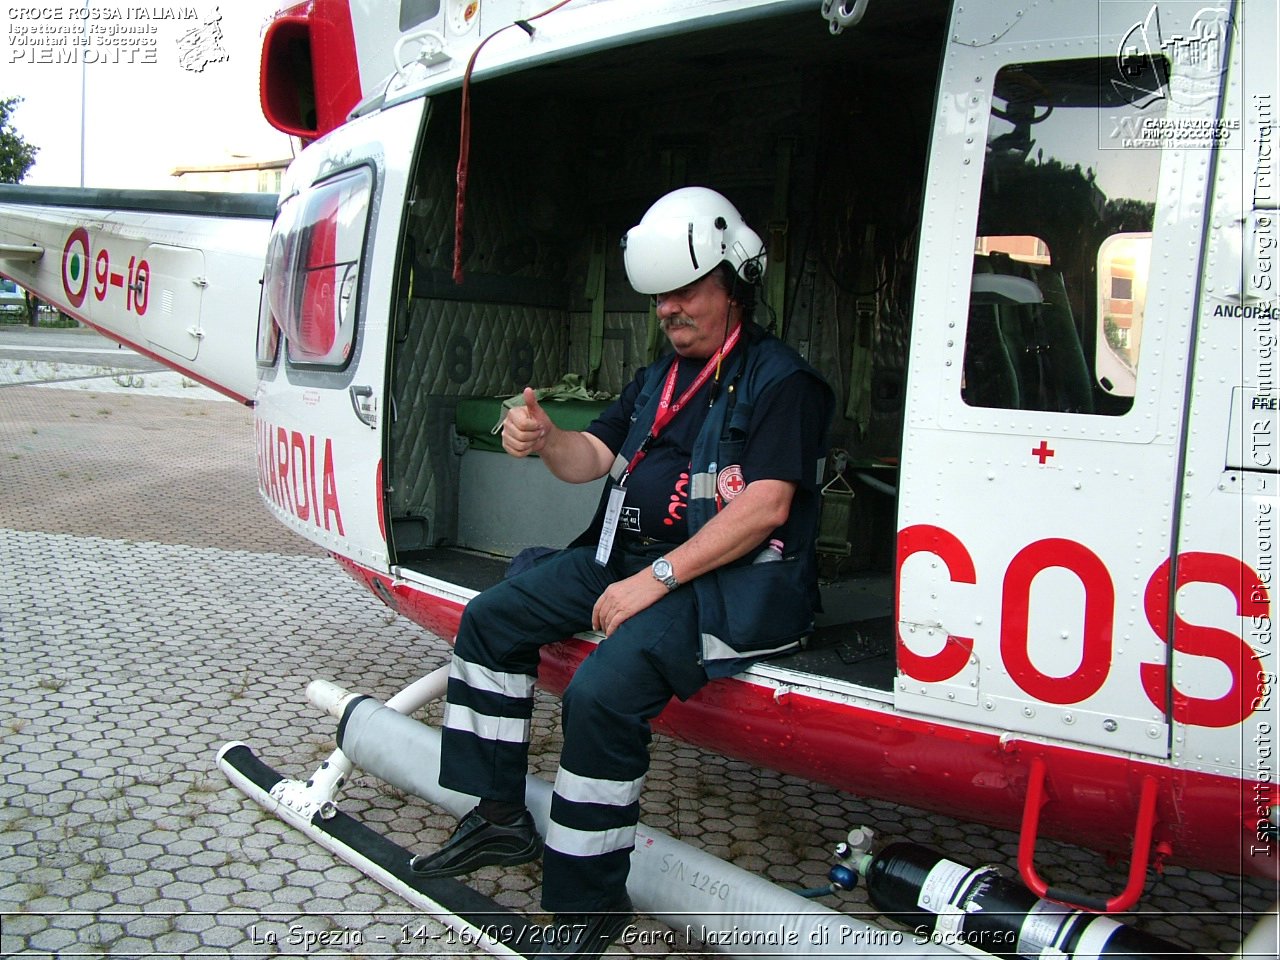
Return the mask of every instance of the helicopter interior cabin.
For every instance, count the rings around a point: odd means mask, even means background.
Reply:
[[[582,428],[663,345],[649,299],[628,287],[618,240],[658,196],[683,184],[711,185],[732,200],[769,246],[769,267],[756,316],[821,370],[837,393],[819,544],[825,611],[807,648],[781,665],[883,691],[892,689],[896,501],[914,281],[947,4],[873,4],[864,23],[833,38],[815,9],[648,39],[481,80],[470,89],[471,136],[460,286],[453,282],[455,184],[461,91],[433,96],[408,200],[389,366],[393,410],[385,461],[392,562],[406,570],[479,589],[501,578],[507,559],[530,545],[563,546],[588,524],[600,486],[573,487],[553,479],[540,463],[504,456],[496,431],[505,398],[556,384],[570,399],[544,403],[559,425]],[[980,214],[965,369],[965,402],[977,406],[1122,412],[1128,400],[1095,361],[1101,332],[1094,256],[1069,251],[1070,237],[1116,233],[1082,179],[1078,217],[1067,198],[1040,195],[1029,165],[1030,133],[1054,111],[1053,97],[1098,96],[1095,60],[1001,72],[988,147],[991,187]],[[1151,206],[1138,205],[1125,233],[1150,231]]]

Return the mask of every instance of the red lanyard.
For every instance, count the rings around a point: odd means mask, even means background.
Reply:
[[[679,367],[678,359],[672,363],[664,385],[653,424],[647,436],[629,462],[620,482],[621,486],[642,460],[660,433],[675,416],[684,407],[706,382],[714,370],[717,374],[722,358],[732,351],[738,340],[742,329],[740,325],[734,329],[718,351],[706,363],[695,379],[676,401],[672,404]]]

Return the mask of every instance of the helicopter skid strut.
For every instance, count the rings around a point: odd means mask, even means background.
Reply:
[[[231,783],[257,803],[424,912],[434,915],[463,941],[496,956],[520,957],[535,949],[545,928],[500,906],[455,879],[422,879],[408,868],[412,853],[337,808],[334,797],[356,767],[461,818],[476,800],[438,786],[440,732],[406,715],[443,692],[444,674],[439,671],[402,691],[385,704],[318,680],[307,689],[310,699],[340,719],[339,748],[305,781],[287,779],[260,760],[246,744],[232,741],[219,750],[218,764]],[[952,957],[973,952],[887,930],[812,901],[683,842],[639,824],[627,890],[636,909],[730,956],[779,955],[846,957]],[[549,819],[552,785],[534,775],[526,778],[526,803],[544,837]],[[785,918],[786,943],[775,942],[780,917]]]

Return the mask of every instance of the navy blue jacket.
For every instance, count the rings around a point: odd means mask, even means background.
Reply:
[[[702,664],[710,678],[732,675],[754,660],[794,650],[813,627],[814,611],[819,608],[815,548],[820,506],[821,466],[826,453],[826,433],[834,408],[834,396],[822,376],[789,347],[754,324],[746,324],[740,346],[726,359],[721,374],[722,387],[708,412],[693,447],[687,520],[690,538],[718,512],[717,477],[725,467],[740,463],[755,404],[783,379],[801,371],[821,385],[822,409],[796,413],[821,418],[823,444],[809,475],[798,485],[790,510],[791,531],[782,562],[754,564],[755,552],[695,579],[689,586],[697,595]],[[675,356],[668,356],[650,365],[635,406],[631,428],[610,472],[615,483],[653,425],[664,380]],[[598,539],[610,482],[607,486],[592,526],[575,542],[588,543]]]

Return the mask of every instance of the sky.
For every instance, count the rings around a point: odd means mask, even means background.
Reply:
[[[0,9],[0,99],[17,95],[25,99],[10,119],[15,131],[28,143],[39,148],[36,161],[23,182],[31,185],[172,189],[179,185],[170,175],[175,167],[281,159],[293,155],[289,138],[270,127],[263,118],[258,97],[259,61],[263,28],[284,0],[188,0],[174,4],[141,6],[134,0],[118,5],[99,0],[19,0]],[[81,146],[82,113],[84,133],[83,182]]]

